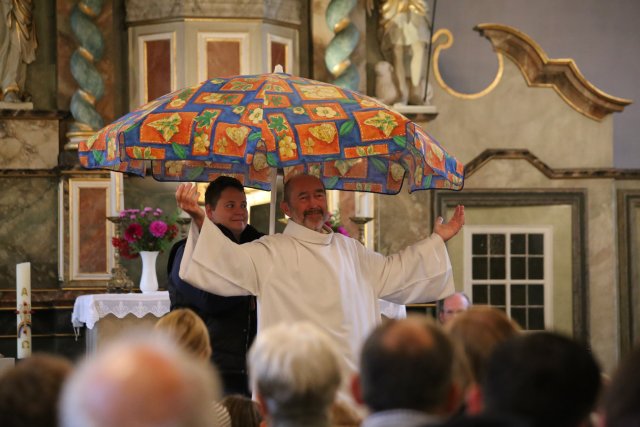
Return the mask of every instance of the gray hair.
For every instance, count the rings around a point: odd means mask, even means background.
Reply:
[[[250,378],[253,390],[262,397],[267,407],[268,414],[276,419],[298,420],[316,417],[324,418],[334,400],[337,390],[341,383],[341,357],[333,340],[317,327],[307,322],[290,324],[280,324],[268,329],[257,336],[248,356]]]
[[[139,335],[118,340],[83,361],[67,383],[62,394],[60,410],[60,427],[102,427],[117,426],[156,427],[212,427],[213,403],[220,395],[220,382],[211,364],[195,359],[167,337],[159,333],[151,334]]]

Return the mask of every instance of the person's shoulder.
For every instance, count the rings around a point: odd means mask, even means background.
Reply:
[[[265,236],[265,234],[261,232],[254,227],[250,224],[247,224],[247,225],[241,235],[241,243],[251,242],[252,241],[257,240]]]

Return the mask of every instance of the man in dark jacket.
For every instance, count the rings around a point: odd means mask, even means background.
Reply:
[[[256,334],[256,302],[254,296],[222,297],[196,288],[181,279],[178,274],[184,250],[186,239],[175,244],[170,252],[168,265],[169,283],[169,290],[172,310],[178,308],[189,308],[195,311],[204,321],[209,331],[212,348],[212,360],[221,373],[225,394],[242,394],[250,396],[246,367],[246,354]],[[205,209],[207,217],[230,239],[240,244],[259,239],[263,234],[247,223],[248,215],[246,198],[243,185],[235,178],[221,176],[209,184],[205,194]]]

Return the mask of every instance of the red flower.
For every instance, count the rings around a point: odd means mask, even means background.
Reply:
[[[133,223],[129,225],[125,231],[124,235],[124,239],[128,242],[133,242],[139,239],[143,234],[143,229],[141,225],[137,223]]]
[[[126,240],[120,238],[114,237],[112,239],[112,245],[117,249],[120,256],[124,258],[130,259],[134,259],[140,256],[136,253],[132,253],[129,244]]]

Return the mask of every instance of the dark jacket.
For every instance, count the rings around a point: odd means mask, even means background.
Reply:
[[[225,392],[248,394],[247,385],[246,360],[247,352],[256,334],[256,301],[254,296],[224,297],[207,292],[192,286],[178,277],[186,240],[178,241],[171,249],[167,268],[169,277],[169,291],[172,311],[177,308],[189,308],[196,312],[204,321],[210,334],[212,349],[212,360],[220,372],[225,386]],[[232,240],[240,244],[258,239],[264,235],[250,225],[245,228],[238,242],[230,231],[223,226],[218,225],[221,231]]]

